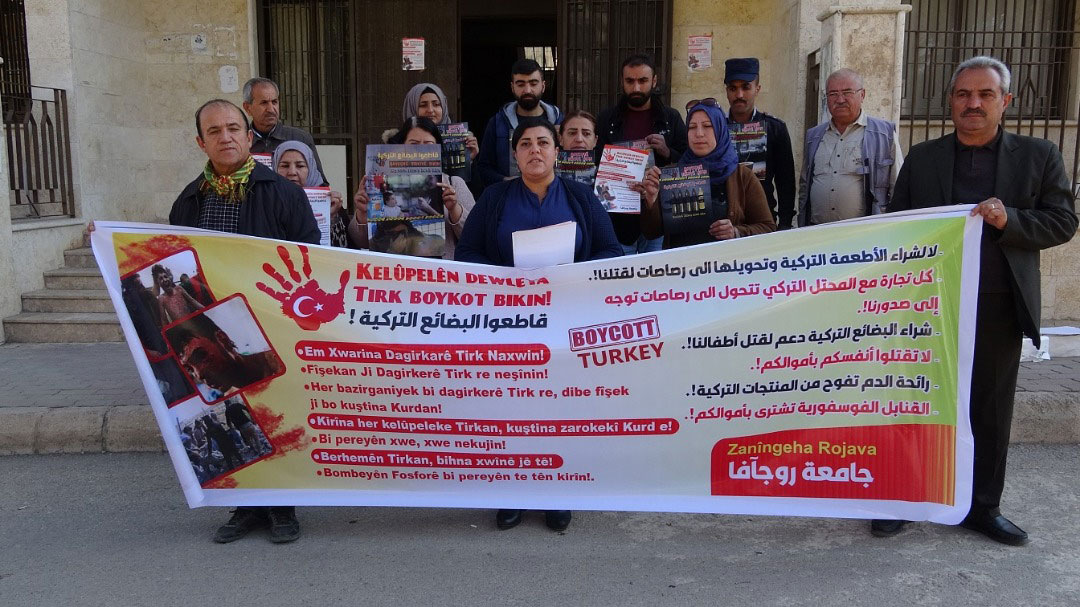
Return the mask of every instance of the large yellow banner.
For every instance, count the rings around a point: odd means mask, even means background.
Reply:
[[[98,222],[92,242],[189,505],[338,504],[720,512],[958,521],[968,512],[972,455],[967,416],[980,228],[962,209],[938,213],[886,216],[636,256],[529,271],[303,245],[165,226]]]

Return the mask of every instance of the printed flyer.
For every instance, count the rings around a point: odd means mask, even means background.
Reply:
[[[320,231],[320,244],[326,246],[330,245],[331,215],[330,187],[326,186],[322,187],[307,187],[303,188],[310,204],[318,226]]]
[[[971,489],[972,443],[967,411],[982,225],[961,206],[938,211],[888,215],[630,257],[528,270],[312,246],[169,226],[99,222],[91,244],[190,506],[291,504],[668,511],[960,521],[967,512]],[[177,294],[173,277],[182,273],[199,282],[199,298]],[[159,303],[168,314],[149,313]]]
[[[587,184],[590,188],[594,185],[597,169],[593,152],[588,150],[564,150],[560,149],[556,160],[556,173],[561,176],[574,181]]]
[[[767,175],[766,169],[767,151],[767,135],[766,126],[763,121],[755,121],[742,124],[729,120],[728,125],[737,154],[739,162],[748,166],[759,180],[764,180]]]
[[[633,140],[618,142],[613,142],[612,145],[622,147],[648,152],[649,156],[648,160],[646,164],[646,169],[650,168],[656,164],[654,151],[646,139],[639,139],[637,140]],[[657,134],[663,135],[667,133],[666,129]]]
[[[437,186],[442,174],[441,148],[438,144],[425,145],[370,145],[366,146],[365,187],[368,197],[368,226],[369,248],[374,251],[424,257],[441,257],[444,249],[445,229],[441,189]]]
[[[600,202],[609,213],[640,213],[641,195],[628,187],[632,182],[640,182],[643,178],[650,155],[644,151],[609,145],[605,145],[601,154],[600,163],[597,170],[594,188]]]
[[[442,137],[442,150],[443,172],[451,176],[457,176],[467,182],[471,179],[471,169],[472,161],[465,143],[470,135],[467,121],[461,123],[441,124],[437,125]]]
[[[667,238],[669,247],[673,248],[715,241],[708,233],[709,227],[716,220],[726,217],[725,209],[714,209],[708,171],[701,162],[689,165],[679,165],[661,169],[659,199],[665,234]]]
[[[252,153],[251,156],[259,163],[276,172],[275,166],[272,166],[272,161],[273,155],[266,153]]]

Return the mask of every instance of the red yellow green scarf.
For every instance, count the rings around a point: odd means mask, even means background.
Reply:
[[[236,171],[228,175],[216,175],[209,160],[204,168],[204,183],[203,187],[212,190],[225,201],[232,203],[240,203],[246,194],[246,185],[256,163],[254,157],[249,155],[245,163]]]

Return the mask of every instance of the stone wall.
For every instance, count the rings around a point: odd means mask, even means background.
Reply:
[[[0,296],[0,318],[19,311],[18,294],[43,287],[42,272],[63,265],[63,250],[80,245],[86,223],[93,220],[164,221],[177,194],[199,171],[206,158],[195,144],[193,112],[204,101],[217,96],[241,103],[240,85],[250,76],[252,63],[249,3],[245,0],[176,0],[166,3],[131,0],[36,0],[26,4],[28,47],[33,85],[67,90],[71,131],[76,218],[17,223],[8,230],[7,208],[0,220],[5,236],[0,236],[0,246],[13,252],[13,268],[0,270],[4,282],[13,285],[14,297]]]

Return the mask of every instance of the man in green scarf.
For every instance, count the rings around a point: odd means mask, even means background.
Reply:
[[[174,203],[170,216],[170,224],[306,243],[318,244],[320,233],[304,190],[254,161],[250,153],[253,137],[241,109],[227,100],[214,99],[201,106],[196,113],[197,143],[207,156],[208,160],[201,175],[186,187]]]
[[[170,224],[319,245],[320,232],[303,189],[256,162],[250,154],[252,134],[240,108],[226,100],[214,99],[201,106],[196,113],[197,143],[209,158],[202,174],[186,187],[174,203],[170,216]],[[253,530],[270,527],[270,541],[277,543],[293,541],[299,537],[300,529],[293,506],[237,507],[228,522],[216,531],[214,542],[227,543],[241,538]]]

